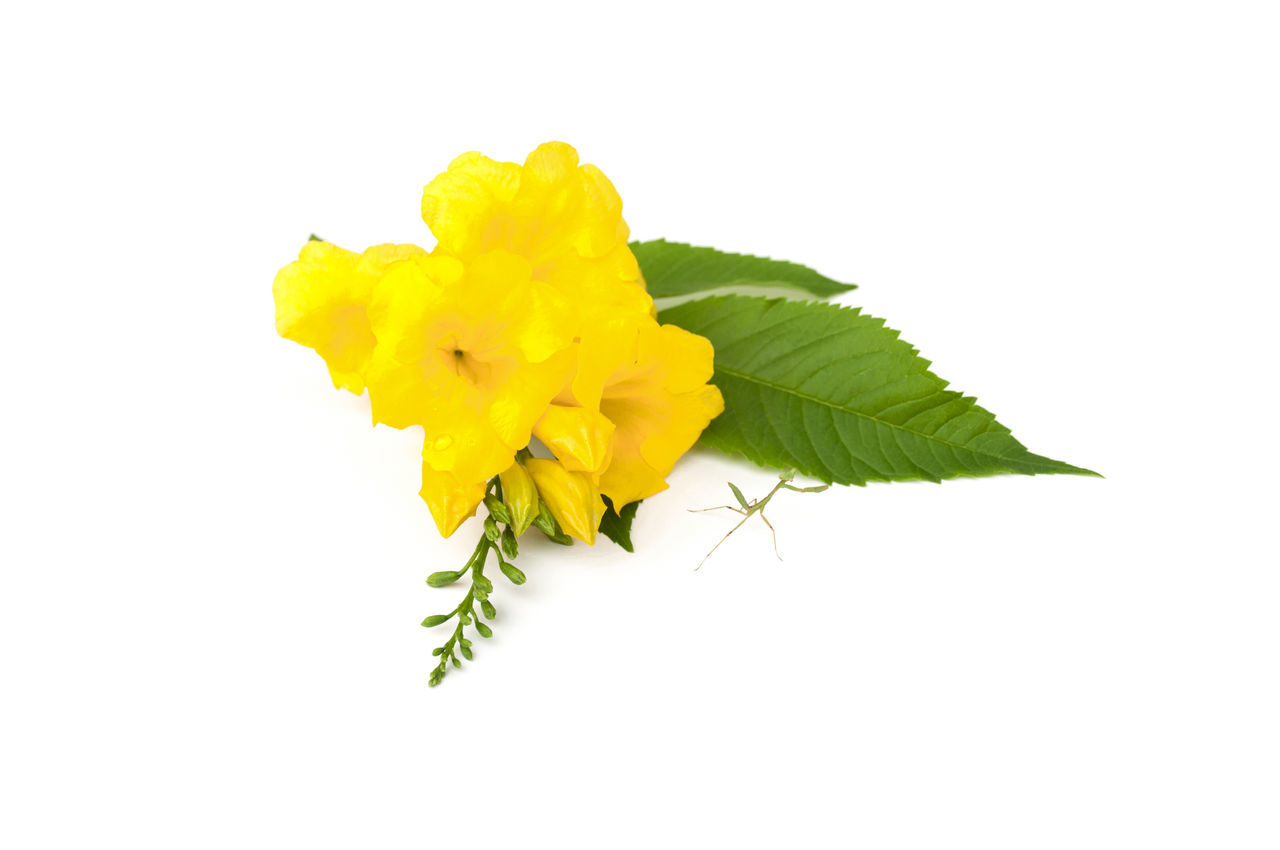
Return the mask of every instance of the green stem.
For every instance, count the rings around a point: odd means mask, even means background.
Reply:
[[[471,661],[471,641],[465,637],[464,629],[468,625],[474,625],[477,632],[485,637],[493,634],[488,626],[484,625],[480,613],[476,611],[476,602],[487,600],[494,586],[483,573],[490,549],[494,552],[500,564],[507,563],[501,553],[499,541],[491,541],[485,534],[482,527],[480,538],[467,562],[458,572],[459,577],[469,572],[471,577],[470,587],[460,602],[437,626],[456,618],[456,624],[450,637],[432,653],[441,659],[430,675],[428,684],[434,686],[443,680],[451,663],[456,667],[462,667],[462,657]],[[488,491],[496,487],[498,482],[496,477],[490,481]]]

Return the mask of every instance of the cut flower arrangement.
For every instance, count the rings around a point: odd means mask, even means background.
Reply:
[[[326,362],[335,387],[369,395],[374,424],[423,429],[421,496],[445,538],[482,509],[485,515],[473,555],[460,569],[433,572],[426,581],[435,588],[470,581],[457,606],[424,619],[424,627],[451,625],[428,681],[433,686],[474,654],[468,630],[488,638],[495,615],[489,559],[508,580],[521,585],[526,575],[514,564],[522,536],[533,531],[561,544],[594,544],[600,534],[631,552],[630,527],[640,501],[662,492],[675,462],[697,442],[783,471],[778,488],[806,491],[789,483],[793,474],[844,484],[1013,473],[1093,473],[1028,452],[990,413],[928,371],[930,364],[879,319],[818,300],[854,289],[796,264],[660,240],[630,243],[620,197],[606,176],[564,143],[541,144],[520,164],[464,153],[423,189],[421,212],[436,247],[382,244],[356,254],[314,236],[275,278],[276,328],[281,335],[315,350]],[[730,485],[744,520],[764,507]],[[744,287],[766,287],[787,297],[732,295]],[[660,311],[653,299],[687,299]]]

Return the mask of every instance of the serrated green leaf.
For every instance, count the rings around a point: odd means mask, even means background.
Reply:
[[[1028,452],[994,416],[929,371],[929,362],[880,320],[853,309],[827,304],[730,295],[700,299],[662,311],[660,319],[709,338],[715,349],[715,383],[725,396],[725,411],[703,433],[701,442],[724,451],[740,453],[766,468],[792,468],[823,481],[862,485],[868,481],[929,480],[1008,473],[1034,474],[1057,473],[1096,475],[1090,471]]]
[[[634,552],[634,548],[630,535],[632,523],[641,501],[632,502],[624,506],[620,512],[615,510],[609,497],[603,496],[606,509],[600,524],[599,531],[630,554]]]
[[[854,289],[855,285],[834,281],[803,265],[750,255],[725,252],[710,248],[658,239],[645,242],[632,242],[630,246],[640,265],[649,294],[654,298],[673,297],[733,286],[750,286],[798,290],[821,297],[829,297]]]

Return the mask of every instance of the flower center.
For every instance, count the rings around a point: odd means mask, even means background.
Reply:
[[[454,344],[440,350],[448,368],[460,377],[475,385],[483,384],[491,377],[492,369],[490,364],[482,361],[469,352]]]

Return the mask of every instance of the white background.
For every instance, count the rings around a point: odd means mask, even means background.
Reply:
[[[473,847],[1266,848],[1280,847],[1280,581],[1275,543],[1277,234],[1280,230],[1280,30],[1272,3],[626,4],[518,4],[25,4],[5,11],[0,43],[3,89],[3,586],[0,590],[0,843],[8,847]],[[442,543],[418,497],[418,435],[368,427],[367,401],[334,391],[316,355],[274,335],[270,281],[312,231],[352,249],[383,241],[431,242],[417,212],[422,184],[466,149],[515,160],[546,139],[568,140],[615,181],[637,238],[667,237],[796,260],[863,287],[841,300],[887,318],[951,380],[997,413],[1032,450],[1102,471],[1108,478],[1007,478],[874,486],[779,498],[772,512],[785,561],[774,560],[764,527],[744,527],[700,573],[693,569],[734,517],[685,511],[724,502],[729,479],[759,496],[773,475],[727,457],[695,451],[639,514],[636,552],[527,545],[523,588],[498,583],[496,636],[437,690],[424,684],[440,636],[417,625],[462,592],[426,588],[425,574],[462,563],[475,529]]]

